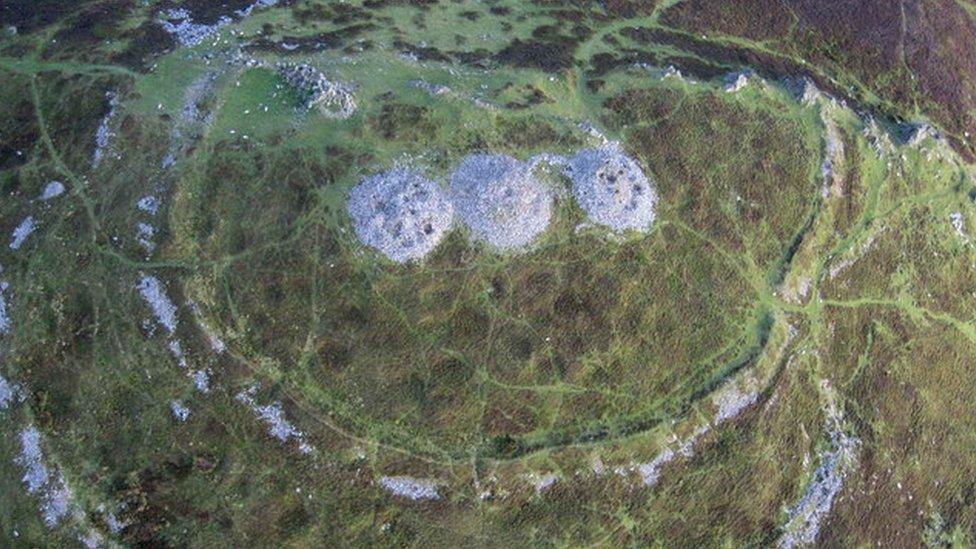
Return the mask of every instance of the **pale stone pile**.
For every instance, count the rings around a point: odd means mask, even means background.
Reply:
[[[460,219],[471,232],[473,238],[501,250],[524,248],[547,228],[552,214],[552,192],[533,175],[530,166],[506,155],[474,154],[463,160],[450,179],[450,191]]]
[[[330,80],[319,70],[307,64],[278,63],[276,67],[278,72],[285,81],[304,95],[304,109],[318,109],[322,114],[331,118],[344,119],[349,118],[356,111],[356,105],[351,89],[345,84]]]
[[[569,163],[565,170],[573,183],[573,193],[579,205],[593,222],[616,231],[632,230],[643,231],[649,228],[655,217],[656,192],[638,164],[624,153],[616,143],[599,148],[581,150]]]
[[[536,169],[542,164],[560,168],[572,181],[573,195],[592,222],[615,231],[647,231],[654,222],[657,197],[653,185],[636,161],[625,154],[617,143],[608,143],[598,148],[582,150],[569,159],[557,155],[539,154],[524,162],[503,154],[477,153],[465,157],[450,176],[447,190],[414,171],[398,168],[367,177],[350,191],[348,209],[356,234],[363,243],[399,263],[420,260],[433,250],[451,229],[455,215],[468,231],[471,239],[503,252],[525,250],[549,227],[556,190],[536,177]]]
[[[348,207],[356,234],[363,243],[378,250],[392,260],[401,263],[420,259],[433,250],[448,232],[453,222],[453,208],[440,186],[414,171],[399,168],[371,176],[365,179],[350,191]]]

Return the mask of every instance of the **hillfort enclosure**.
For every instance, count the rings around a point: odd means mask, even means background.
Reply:
[[[520,547],[531,546],[740,547],[966,547],[974,538],[976,297],[974,134],[976,130],[976,8],[963,0],[722,2],[699,1],[441,0],[8,0],[0,9],[0,547]]]

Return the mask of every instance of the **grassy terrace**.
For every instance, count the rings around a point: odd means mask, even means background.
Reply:
[[[127,50],[122,42],[72,57],[40,46],[70,24],[7,40],[0,52],[0,135],[8,136],[0,160],[0,234],[8,235],[29,214],[39,226],[19,251],[0,246],[0,276],[13,330],[0,341],[0,375],[25,387],[26,403],[0,411],[0,530],[29,544],[68,543],[77,528],[94,528],[130,545],[303,545],[344,542],[387,545],[654,545],[673,538],[709,546],[774,544],[830,440],[824,427],[833,395],[860,444],[859,460],[818,539],[827,544],[916,544],[923,539],[964,538],[976,519],[969,501],[976,433],[968,407],[976,391],[968,382],[976,340],[971,168],[942,143],[896,144],[870,117],[824,99],[805,105],[775,81],[755,77],[738,93],[723,91],[723,74],[739,66],[705,47],[653,40],[627,29],[671,30],[667,2],[635,16],[500,0],[496,2],[304,4],[257,12],[201,44],[162,55],[148,72],[108,59]],[[650,233],[615,236],[589,226],[555,170],[544,179],[561,192],[551,227],[526,254],[502,255],[472,244],[458,227],[423,264],[396,266],[356,242],[345,209],[346,191],[364,176],[403,163],[442,181],[465,154],[488,150],[526,159],[540,152],[567,154],[599,142],[579,125],[588,123],[624,145],[657,185],[658,217]],[[84,518],[50,531],[37,513],[38,501],[23,490],[17,433],[29,423],[45,434],[45,455],[65,476]],[[354,87],[358,110],[348,121],[299,112],[297,98],[270,66],[280,60],[307,62]],[[756,387],[756,404],[699,438],[693,452],[668,463],[655,487],[646,488],[629,468],[686,439],[717,413],[713,399],[729,382]],[[316,449],[309,456],[268,436],[267,426],[234,396],[256,383],[259,403],[282,401],[285,414]],[[179,312],[173,335],[156,325],[134,285],[146,273],[158,277]],[[384,474],[438,479],[441,500],[418,503],[389,495],[375,481]],[[119,94],[110,154],[93,168],[92,148],[110,90]],[[703,37],[711,49],[746,49],[789,59],[762,40]],[[822,170],[831,126],[843,146],[825,186]],[[115,31],[135,30],[156,8],[152,2],[126,13]],[[668,77],[637,63],[698,67],[691,78]],[[136,241],[136,224],[151,223],[157,247],[150,254]],[[44,203],[35,199],[51,179],[65,182],[66,195]],[[197,393],[186,374],[209,369],[213,391]],[[226,62],[240,43],[264,68]],[[148,194],[163,204],[155,216],[135,207]],[[184,424],[170,414],[175,399],[192,409]],[[559,481],[540,494],[533,482],[551,472]],[[130,525],[112,535],[105,508]],[[207,330],[219,335],[227,351],[214,353]],[[416,83],[450,86],[450,93],[431,94]],[[167,347],[181,342],[186,369]],[[201,116],[184,116],[189,97]]]

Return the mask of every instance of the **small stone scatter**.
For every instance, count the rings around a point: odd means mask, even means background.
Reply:
[[[24,396],[19,386],[13,382],[9,382],[0,375],[0,410],[5,410],[11,405],[24,399]]]
[[[663,466],[670,462],[676,457],[676,453],[671,448],[666,448],[651,461],[637,466],[637,470],[641,477],[643,484],[649,487],[655,485],[659,479]]]
[[[52,199],[61,195],[65,192],[66,189],[63,183],[56,181],[50,181],[45,187],[39,197],[40,200],[45,201]]]
[[[202,312],[197,302],[190,300],[188,305],[193,313],[199,327],[208,340],[214,353],[221,354],[226,351],[226,345],[223,340],[219,337],[214,329],[206,323]]]
[[[191,412],[189,408],[185,406],[182,402],[174,400],[170,404],[170,409],[172,414],[174,418],[181,422],[185,422],[188,418]]]
[[[957,235],[962,239],[968,241],[969,238],[965,230],[965,220],[963,214],[960,212],[951,212],[949,218],[950,216],[950,221]]]
[[[210,384],[210,374],[208,370],[202,369],[204,370],[195,370],[191,375],[195,388],[200,392],[205,394],[210,392],[211,389]]]
[[[138,209],[149,214],[155,216],[159,208],[159,202],[157,198],[153,196],[149,195],[142,198],[137,202]]]
[[[5,282],[0,282],[0,334],[8,334],[10,330],[10,322],[8,309],[4,294],[9,287],[9,284]]]
[[[440,186],[417,173],[406,169],[395,169],[366,178],[350,191],[348,206],[356,234],[363,243],[376,249],[395,262],[402,263],[421,259],[433,250],[448,232],[453,222],[453,209]]]
[[[838,172],[844,163],[845,153],[843,139],[839,128],[835,122],[828,117],[822,115],[824,125],[825,145],[821,167],[821,175],[823,180],[822,195],[824,199],[828,197],[832,188],[837,196],[841,196],[842,174]]]
[[[636,161],[626,155],[616,143],[595,149],[584,149],[571,159],[565,171],[572,180],[574,196],[591,221],[618,231],[632,230],[647,231],[655,219],[656,192]]]
[[[437,487],[437,482],[429,479],[419,479],[407,476],[384,476],[379,479],[380,486],[396,496],[405,497],[416,501],[421,500],[435,500],[440,498]]]
[[[553,473],[548,473],[537,478],[534,483],[535,492],[539,496],[553,486],[559,479],[557,475]]]
[[[793,97],[796,100],[808,106],[813,104],[824,95],[813,81],[807,77],[784,77],[783,83],[787,90]]]
[[[240,18],[243,18],[249,16],[253,10],[257,8],[272,7],[278,4],[278,0],[256,0],[255,2],[242,9],[235,11],[235,15]]]
[[[137,240],[146,252],[151,253],[155,250],[155,243],[153,240],[155,233],[155,229],[153,226],[143,222],[139,222],[137,225]]]
[[[65,518],[69,515],[70,507],[72,500],[72,493],[65,480],[59,473],[56,477],[43,499],[41,509],[45,524],[49,527],[53,527],[57,525]]]
[[[164,31],[172,35],[179,44],[190,47],[198,45],[208,38],[214,35],[224,26],[232,22],[228,16],[222,16],[218,21],[211,25],[194,23],[189,11],[183,8],[173,8],[163,12],[159,22]]]
[[[188,365],[181,343],[177,339],[172,339],[167,344],[168,349],[181,368],[186,368]]]
[[[280,63],[276,65],[278,72],[286,82],[304,95],[304,109],[316,108],[324,115],[331,118],[344,119],[351,117],[356,109],[356,104],[350,87],[342,83],[331,81],[319,70],[307,64]]]
[[[99,549],[105,546],[105,538],[101,533],[94,529],[90,529],[85,534],[79,534],[78,541],[87,549]]]
[[[553,193],[534,176],[530,165],[505,155],[479,153],[466,157],[450,177],[450,193],[459,217],[471,232],[473,238],[500,250],[515,250],[526,247],[548,228],[552,213]]]
[[[750,74],[746,72],[739,72],[727,75],[725,80],[724,91],[728,93],[735,93],[746,87],[749,83]]]

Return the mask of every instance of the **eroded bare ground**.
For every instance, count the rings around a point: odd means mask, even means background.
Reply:
[[[362,2],[131,2],[5,3],[0,60],[0,349],[0,535],[14,544],[201,546],[344,545],[965,545],[973,538],[973,385],[969,380],[976,343],[976,251],[971,167],[973,20],[968,2],[837,3],[579,2],[366,1]],[[450,194],[462,168],[485,153],[504,159],[548,201],[546,220],[512,250],[490,245],[474,228],[518,225],[516,206],[477,224],[440,219],[436,242],[400,265],[359,241],[348,208],[349,189],[381,173],[408,173]],[[619,151],[628,172],[594,174],[654,187],[637,230],[599,218],[562,166],[599,149]],[[404,242],[395,218],[380,227]],[[315,106],[340,104],[342,117]]]

